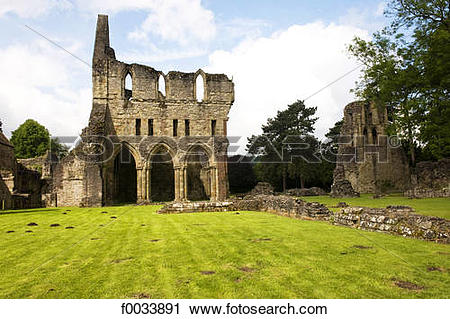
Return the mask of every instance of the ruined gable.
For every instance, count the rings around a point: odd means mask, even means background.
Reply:
[[[170,200],[182,201],[192,199],[222,200],[228,196],[228,183],[226,161],[228,141],[226,137],[229,110],[234,101],[234,83],[224,74],[208,74],[201,70],[190,73],[171,71],[166,74],[149,66],[134,63],[129,64],[116,60],[114,50],[110,47],[108,17],[99,14],[97,25],[92,64],[93,104],[88,127],[83,130],[82,141],[58,167],[55,174],[58,205],[105,205],[113,203],[131,190],[128,200],[135,202]],[[85,150],[95,154],[91,156]]]

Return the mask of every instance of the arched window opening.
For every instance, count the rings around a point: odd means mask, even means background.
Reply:
[[[124,97],[125,95],[125,99],[130,100],[132,97],[132,78],[130,73],[127,73],[126,77],[125,78],[125,92]]]
[[[373,128],[372,131],[373,144],[378,144],[378,137],[376,128]]]
[[[164,96],[166,96],[166,85],[164,76],[160,74],[158,80],[158,91]]]
[[[198,102],[202,102],[204,99],[204,89],[205,91],[204,84],[204,79],[202,74],[201,73],[197,75],[195,84],[196,90],[195,95],[196,93],[196,99]]]

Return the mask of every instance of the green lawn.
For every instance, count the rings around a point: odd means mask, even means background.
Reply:
[[[357,198],[332,198],[329,196],[311,196],[301,197],[301,199],[311,202],[319,202],[325,204],[333,211],[337,211],[340,209],[332,207],[333,206],[340,202],[345,202],[352,206],[361,206],[377,208],[382,208],[391,205],[404,205],[409,206],[415,209],[416,213],[424,215],[435,216],[450,219],[450,198],[436,198],[412,199],[405,197],[400,194],[394,194],[376,199],[372,198],[373,194],[361,194],[361,197]]]
[[[65,215],[63,207],[18,211],[8,214],[0,214],[0,298],[130,298],[140,296],[154,298],[450,298],[450,246],[406,238],[336,226],[323,222],[297,220],[261,212],[197,213],[191,214],[159,215],[155,213],[159,206],[124,206],[97,208],[71,208]],[[395,281],[411,282],[413,290],[396,286]],[[39,226],[26,226],[33,221]]]

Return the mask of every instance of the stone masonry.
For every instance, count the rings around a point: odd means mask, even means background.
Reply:
[[[412,175],[412,185],[411,189],[405,192],[405,196],[416,198],[445,197],[450,197],[450,159],[443,159],[436,162],[421,162],[417,164]]]
[[[40,174],[38,171],[29,169],[25,166],[18,162],[14,154],[14,149],[12,145],[3,133],[1,127],[1,121],[0,123],[0,209],[15,209],[41,207],[42,206],[41,195],[41,183]]]
[[[387,136],[386,129],[388,122],[387,112],[385,108],[379,108],[373,103],[358,101],[347,105],[344,110],[343,123],[340,134],[340,143],[337,158],[338,162],[334,173],[334,179],[331,192],[332,196],[339,197],[341,192],[345,192],[344,196],[358,196],[358,193],[375,193],[387,191],[404,191],[409,188],[410,180],[409,166],[405,155],[400,145],[394,145],[394,140]],[[342,181],[349,181],[354,191],[348,189],[348,184]]]
[[[92,67],[93,104],[88,127],[83,130],[81,143],[56,166],[54,177],[57,205],[94,206],[109,205],[119,200],[123,202],[179,201],[200,200],[221,201],[228,197],[228,184],[226,159],[228,143],[226,136],[229,110],[234,101],[234,83],[224,74],[208,74],[201,70],[191,73],[172,71],[165,74],[149,66],[123,63],[116,59],[114,50],[110,47],[108,17],[104,15],[98,15]]]

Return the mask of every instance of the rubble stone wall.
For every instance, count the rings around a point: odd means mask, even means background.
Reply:
[[[412,188],[405,192],[405,196],[416,198],[448,197],[450,197],[450,159],[443,159],[436,162],[423,162],[417,163],[412,176]]]
[[[408,207],[388,207],[385,208],[348,207],[342,209],[338,212],[333,214],[332,223],[336,225],[342,225],[360,229],[385,232],[406,237],[410,237],[445,243],[450,243],[450,220],[436,217],[414,214],[412,209]]]

